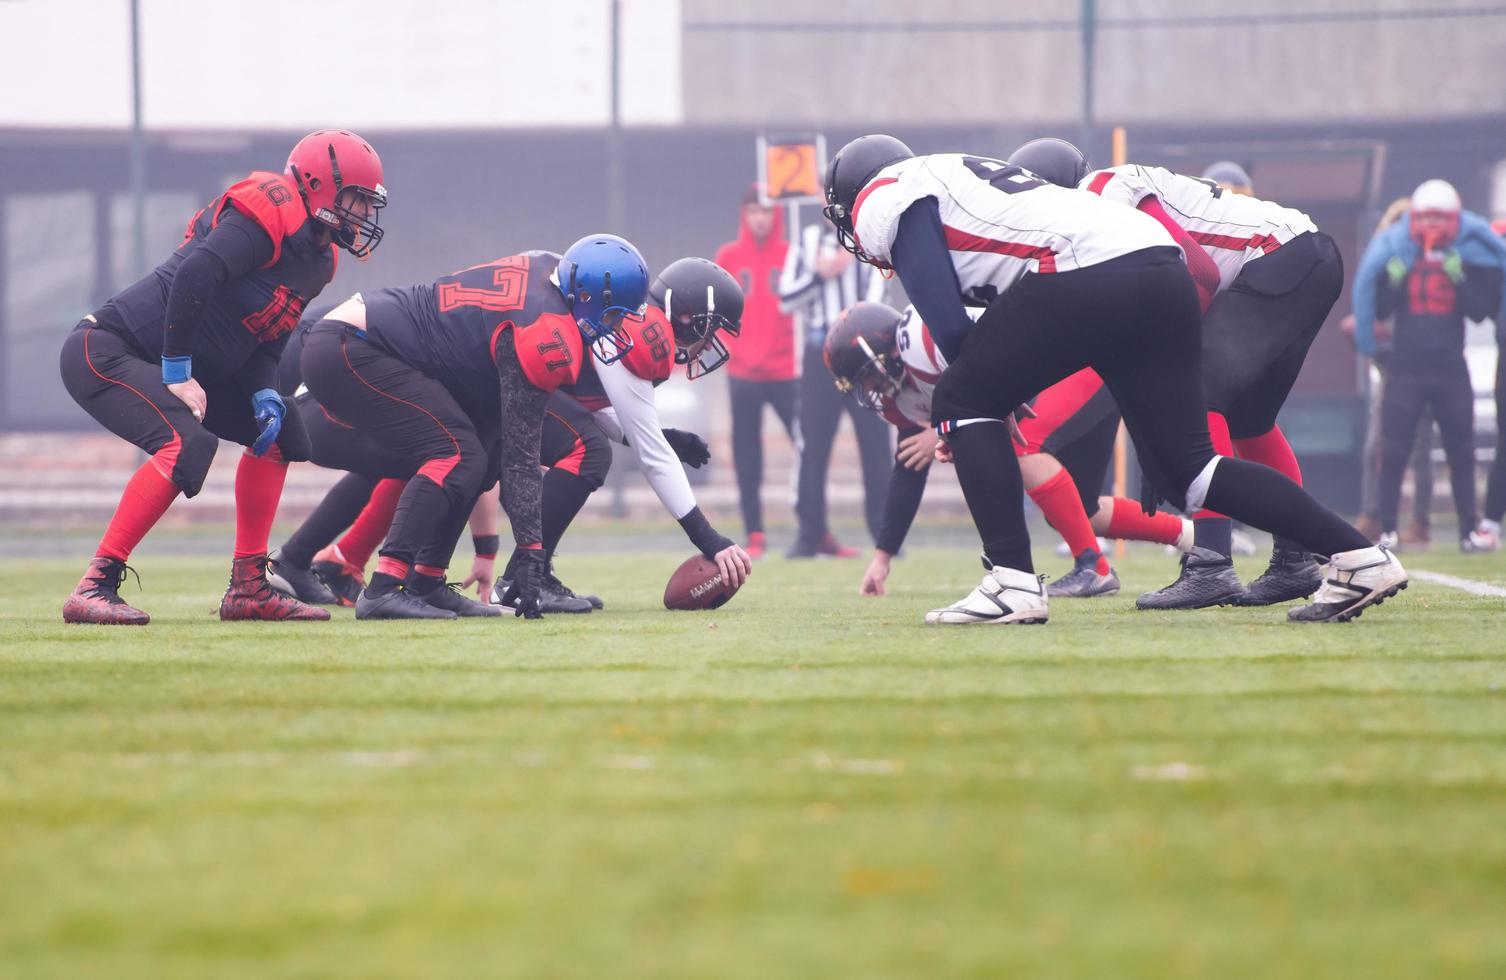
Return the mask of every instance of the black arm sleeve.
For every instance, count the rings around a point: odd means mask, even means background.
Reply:
[[[904,542],[920,505],[930,470],[929,466],[917,471],[907,468],[896,459],[891,474],[880,532],[877,537],[876,548],[891,555],[897,554]],[[902,429],[899,434],[900,441],[921,430],[915,429]]]
[[[1466,318],[1477,321],[1494,317],[1501,307],[1503,280],[1502,270],[1496,267],[1467,264],[1464,268],[1464,279],[1455,289],[1460,311]]]
[[[960,285],[948,249],[937,203],[934,198],[925,198],[911,205],[902,215],[891,251],[894,267],[909,298],[937,344],[949,361],[954,360],[960,352],[963,341],[974,325],[962,302]]]
[[[679,523],[698,550],[708,559],[713,559],[718,552],[734,544],[731,540],[716,532],[697,505],[683,517],[679,518]]]
[[[177,267],[169,294],[164,329],[163,357],[192,356],[195,339],[207,305],[219,287],[262,266],[272,258],[273,243],[268,233],[247,216],[231,208],[225,211],[214,228]]]
[[[500,477],[500,500],[511,522],[516,545],[531,546],[542,542],[540,448],[545,409],[550,394],[533,385],[527,378],[518,360],[513,343],[505,339],[496,346],[496,364],[501,388],[500,437],[501,470]]]
[[[275,341],[261,345],[254,351],[241,370],[241,379],[249,391],[254,392],[267,388],[278,390],[280,394],[291,394],[280,390],[279,377],[279,364],[292,334],[287,334]]]

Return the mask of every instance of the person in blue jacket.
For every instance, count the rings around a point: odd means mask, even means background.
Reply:
[[[1356,347],[1376,359],[1387,379],[1382,397],[1379,491],[1383,545],[1394,548],[1402,476],[1422,412],[1430,407],[1438,425],[1450,470],[1462,551],[1494,551],[1499,543],[1497,534],[1478,524],[1473,443],[1473,394],[1464,357],[1464,321],[1502,316],[1503,283],[1506,279],[1506,246],[1482,217],[1462,210],[1457,191],[1444,180],[1428,180],[1415,190],[1409,214],[1373,239],[1362,260],[1353,288]],[[1394,316],[1392,350],[1383,353],[1376,342],[1375,320]]]

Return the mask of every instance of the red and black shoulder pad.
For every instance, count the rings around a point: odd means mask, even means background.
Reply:
[[[274,265],[279,260],[284,240],[297,232],[307,219],[306,209],[292,180],[285,175],[266,172],[253,172],[250,176],[232,185],[224,194],[216,221],[226,205],[231,205],[254,221],[267,232],[273,243],[273,254],[267,266]]]

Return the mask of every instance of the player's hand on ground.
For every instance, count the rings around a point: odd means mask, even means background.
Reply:
[[[669,428],[661,429],[666,440],[681,462],[693,468],[698,468],[710,460],[709,445],[697,433]]]
[[[938,438],[934,451],[934,458],[936,462],[947,464],[953,463],[953,456],[951,448],[948,441]]]
[[[515,606],[515,616],[531,619],[541,618],[541,588],[548,569],[548,562],[541,548],[520,548],[515,551],[514,572],[510,585],[503,598],[504,604]]]
[[[494,567],[495,559],[491,557],[475,556],[469,574],[461,583],[462,592],[475,585],[476,594],[481,601],[486,601],[486,593],[494,579]]]
[[[195,379],[190,378],[184,381],[167,385],[168,390],[187,406],[196,419],[202,422],[207,412],[207,395]]]
[[[927,428],[903,439],[898,443],[897,459],[907,469],[919,471],[928,467],[932,461],[939,439],[934,429]]]
[[[725,582],[740,588],[751,574],[752,562],[746,551],[738,544],[732,544],[716,553],[714,557]]]
[[[885,584],[890,572],[891,556],[884,551],[876,551],[865,573],[860,591],[861,596],[882,596],[886,594]]]

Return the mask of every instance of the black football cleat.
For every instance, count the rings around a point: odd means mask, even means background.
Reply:
[[[337,604],[341,606],[353,607],[365,585],[363,569],[345,560],[337,545],[329,545],[316,554],[311,565],[311,570],[334,596]]]
[[[592,612],[594,607],[586,598],[577,596],[567,590],[563,592],[557,591],[550,583],[551,576],[546,577],[540,588],[540,612],[546,614],[560,613],[567,614],[582,614]],[[509,579],[499,576],[494,585],[489,599],[495,605],[510,608],[516,608],[514,603],[504,602],[503,598],[511,584]]]
[[[320,579],[310,567],[297,567],[283,558],[279,549],[269,556],[266,574],[267,583],[274,589],[308,604],[323,605],[337,605],[337,597]]]
[[[1176,581],[1161,589],[1140,595],[1136,601],[1136,608],[1143,610],[1163,610],[1196,609],[1230,604],[1243,594],[1244,588],[1233,568],[1233,559],[1206,548],[1196,547],[1181,557],[1181,572]]]
[[[421,619],[456,619],[458,614],[453,611],[437,607],[399,587],[393,590],[373,595],[369,589],[363,589],[355,604],[355,619],[360,620]]]
[[[604,606],[603,600],[594,595],[576,593],[563,583],[555,573],[551,565],[545,580],[545,587],[566,596],[581,599],[590,604],[593,610],[601,610]]]
[[[1097,571],[1097,565],[1102,556],[1098,551],[1088,550],[1078,556],[1072,571],[1050,583],[1046,589],[1046,594],[1053,598],[1087,598],[1116,595],[1120,590],[1120,581],[1111,567],[1107,575],[1100,575]]]
[[[459,617],[499,617],[504,614],[500,607],[472,600],[461,592],[458,583],[445,582],[422,593],[417,592],[411,593],[430,605],[443,610],[451,611]]]
[[[1243,606],[1264,606],[1310,597],[1323,582],[1322,568],[1309,552],[1278,549],[1273,551],[1267,570],[1247,586],[1243,595],[1234,600],[1233,604]]]

